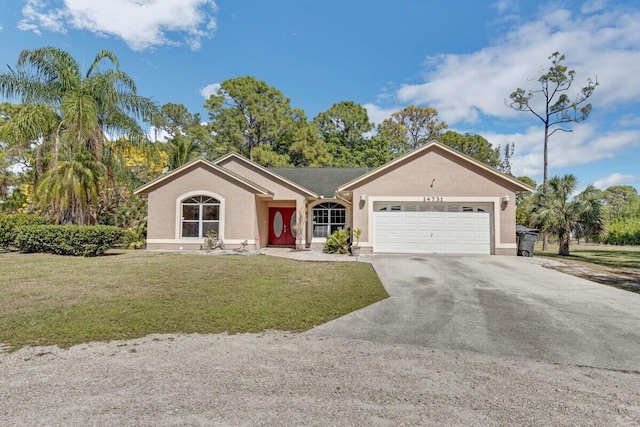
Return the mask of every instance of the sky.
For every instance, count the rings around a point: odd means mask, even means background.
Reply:
[[[295,108],[303,108],[309,120],[340,101],[354,101],[366,107],[373,122],[379,123],[392,113],[410,105],[433,107],[453,131],[482,135],[496,147],[514,143],[513,174],[530,176],[541,184],[543,163],[543,123],[530,113],[515,111],[504,105],[515,88],[539,89],[537,78],[551,66],[549,56],[558,51],[566,56],[565,64],[576,73],[574,82],[567,94],[573,99],[590,78],[600,84],[590,100],[594,108],[587,122],[566,126],[573,132],[556,132],[549,142],[549,176],[575,173],[581,189],[590,183],[601,189],[614,185],[632,185],[640,190],[640,1],[636,0],[447,0],[321,0],[0,0],[0,70],[16,64],[20,50],[52,46],[68,51],[86,68],[101,49],[112,50],[120,60],[120,68],[135,80],[139,93],[160,103],[180,103],[207,120],[204,100],[225,80],[250,75],[282,91]]]

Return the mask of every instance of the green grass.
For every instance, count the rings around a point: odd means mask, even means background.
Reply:
[[[570,256],[566,257],[557,255],[557,244],[549,244],[545,252],[541,252],[541,242],[537,242],[535,254],[561,260],[571,260],[594,264],[606,267],[614,268],[631,269],[640,270],[640,247],[581,244],[572,243],[570,246]]]
[[[66,347],[83,342],[134,338],[153,333],[231,333],[254,332],[272,329],[291,331],[303,331],[388,297],[371,265],[363,263],[308,263],[264,256],[206,256],[194,254],[160,253],[134,251],[93,258],[81,258],[36,254],[0,253],[0,342],[14,349],[28,345],[56,345]]]
[[[583,244],[578,245],[572,242],[570,249],[570,256],[566,257],[557,255],[557,245],[550,244],[545,252],[541,252],[541,242],[537,242],[535,255],[556,259],[563,264],[554,268],[566,273],[571,274],[593,281],[633,292],[640,293],[640,247],[628,246],[618,246]]]

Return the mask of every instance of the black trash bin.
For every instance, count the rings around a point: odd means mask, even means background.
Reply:
[[[539,230],[532,229],[520,225],[516,226],[517,246],[517,254],[520,256],[532,257],[534,252],[534,245],[538,238]]]

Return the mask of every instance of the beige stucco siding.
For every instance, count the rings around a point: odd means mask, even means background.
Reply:
[[[500,254],[515,254],[515,186],[499,176],[460,157],[436,147],[432,150],[426,151],[415,157],[411,157],[388,168],[381,173],[346,188],[353,192],[353,226],[363,228],[362,241],[371,246],[371,228],[369,222],[372,210],[372,203],[376,200],[399,200],[419,202],[429,198],[437,198],[443,202],[455,203],[492,204],[492,232],[496,239],[492,239],[493,253]],[[506,204],[502,201],[505,194],[510,199]],[[365,195],[365,201],[361,201],[361,195]]]
[[[149,207],[148,222],[148,240],[150,248],[162,248],[179,244],[185,248],[194,249],[201,243],[201,238],[180,238],[181,229],[179,219],[180,211],[180,201],[186,197],[201,194],[218,198],[221,202],[220,229],[222,238],[232,244],[245,240],[253,240],[258,231],[255,190],[251,189],[240,182],[202,164],[186,170],[181,174],[165,180],[160,187],[150,192],[148,196]]]
[[[486,237],[486,212],[489,216],[491,254],[516,255],[515,223],[516,193],[529,190],[526,186],[437,143],[430,143],[340,188],[335,199],[322,199],[310,191],[235,154],[230,154],[213,163],[200,159],[184,166],[136,190],[136,194],[147,194],[149,202],[148,231],[148,249],[199,249],[202,238],[181,238],[181,201],[190,196],[203,195],[217,198],[221,203],[220,228],[222,238],[229,247],[237,247],[247,239],[250,249],[267,245],[269,234],[269,208],[293,207],[307,215],[301,244],[321,244],[323,239],[311,240],[313,206],[328,201],[334,201],[346,206],[346,227],[361,227],[363,232],[360,242],[365,251],[372,249],[375,237],[377,246],[382,241],[373,235],[374,206],[391,202],[403,204],[402,210],[409,209],[417,203],[422,211],[435,211],[441,208],[423,209],[422,203],[445,204],[440,212],[455,212],[480,211],[484,222],[476,229]],[[391,236],[397,239],[401,234]]]
[[[268,189],[273,193],[273,199],[263,204],[259,204],[259,221],[260,239],[262,246],[266,245],[268,237],[268,207],[295,207],[298,212],[306,210],[306,199],[309,195],[304,193],[302,190],[285,182],[265,171],[255,167],[247,162],[240,161],[232,157],[216,164],[235,173],[250,181]],[[307,231],[307,226],[302,235],[307,236],[302,242],[304,245],[308,240]]]

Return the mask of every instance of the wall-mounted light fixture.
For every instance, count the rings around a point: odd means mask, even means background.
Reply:
[[[510,198],[511,197],[507,194],[505,194],[502,198],[502,202],[506,204],[509,202]]]
[[[361,194],[360,199],[361,202],[365,202],[366,201],[366,197],[368,197],[364,194]]]

